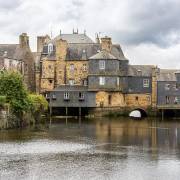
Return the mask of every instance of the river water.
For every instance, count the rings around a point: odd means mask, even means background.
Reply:
[[[66,120],[56,120],[50,125],[41,125],[37,127],[33,127],[22,130],[9,130],[0,132],[0,180],[48,180],[53,179],[58,180],[62,179],[66,180],[93,179],[101,180],[105,179],[124,180],[180,180],[180,120],[174,120],[162,121],[154,119],[147,119],[139,121],[121,118],[115,119],[103,119],[83,120],[80,122],[76,119],[70,119],[66,125]]]

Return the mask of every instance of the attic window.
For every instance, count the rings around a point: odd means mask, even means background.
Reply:
[[[51,54],[53,51],[53,44],[51,43],[49,44],[48,45],[48,54]]]
[[[165,84],[165,90],[170,90],[170,84]]]
[[[138,70],[137,73],[138,76],[142,76],[142,71],[140,70]]]
[[[105,61],[104,60],[100,60],[99,63],[99,68],[100,70],[104,70],[105,68]]]

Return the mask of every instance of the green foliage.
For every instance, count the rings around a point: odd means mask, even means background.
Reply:
[[[0,108],[5,106],[6,102],[6,96],[0,96]]]
[[[28,96],[29,100],[31,109],[32,112],[43,111],[47,110],[48,108],[48,103],[44,96],[40,95],[31,94]]]
[[[27,89],[25,87],[22,76],[19,73],[15,72],[6,72],[6,71],[1,74],[0,75],[0,96],[6,96],[6,100],[8,104],[9,103],[11,108],[13,112],[18,114],[28,110],[29,106],[29,102]]]

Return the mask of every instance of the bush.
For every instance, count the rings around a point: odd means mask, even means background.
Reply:
[[[6,102],[10,104],[11,109],[13,112],[14,113],[18,115],[22,114],[24,111],[28,111],[29,105],[28,93],[26,88],[23,82],[23,78],[22,75],[16,72],[8,72],[6,71],[1,74],[0,75],[0,96],[6,96]]]
[[[33,115],[36,122],[40,120],[39,119],[41,118],[41,113],[42,113],[48,109],[48,103],[44,96],[40,95],[31,94],[27,97],[29,98],[30,106],[30,110],[32,114]]]
[[[6,103],[6,96],[0,96],[0,108],[4,108],[4,107]]]
[[[30,104],[31,105],[30,108],[32,112],[40,111],[44,111],[48,109],[48,103],[44,96],[41,95],[31,94],[28,96]]]

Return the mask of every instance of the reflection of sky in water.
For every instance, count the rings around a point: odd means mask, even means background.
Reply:
[[[36,141],[21,143],[0,143],[0,154],[3,155],[11,155],[30,154],[38,154],[59,153],[72,152],[86,148],[90,147],[89,145],[83,144],[74,143],[57,141],[43,140],[39,140],[41,141]]]
[[[74,180],[87,179],[100,179],[145,180],[179,180],[180,174],[180,124],[179,122],[158,122],[154,123],[147,121],[133,122],[135,121],[102,121],[83,123],[80,126],[75,123],[67,125],[62,124],[52,125],[51,128],[41,131],[9,131],[4,134],[0,132],[0,180],[25,180],[40,180],[38,179],[49,180],[53,179],[57,180],[62,179],[66,180],[70,179]]]

